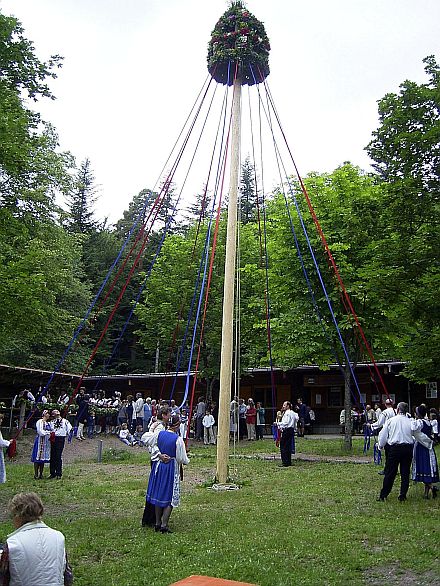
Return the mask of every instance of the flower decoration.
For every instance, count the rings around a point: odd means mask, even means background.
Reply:
[[[242,1],[235,0],[219,20],[211,34],[211,39],[208,46],[208,69],[212,77],[219,83],[232,85],[237,65],[242,85],[252,85],[260,83],[269,75],[268,57],[270,49],[270,44],[263,24],[245,8]]]

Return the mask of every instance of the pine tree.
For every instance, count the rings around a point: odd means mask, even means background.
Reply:
[[[94,212],[93,207],[97,199],[97,188],[95,184],[95,178],[91,166],[90,161],[87,157],[81,164],[76,175],[73,189],[68,198],[69,202],[69,213],[68,230],[74,233],[89,234],[93,232],[98,228],[96,220],[94,218]]]
[[[191,221],[195,219],[197,220],[200,218],[202,222],[207,216],[209,212],[210,206],[210,197],[205,186],[200,193],[195,196],[195,200],[192,205],[187,208],[188,214],[187,218]]]
[[[240,190],[240,202],[241,220],[243,224],[255,221],[256,217],[257,201],[257,197],[255,177],[255,168],[247,156],[242,166]]]

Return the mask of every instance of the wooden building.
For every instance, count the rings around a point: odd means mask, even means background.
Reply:
[[[272,389],[270,369],[261,368],[249,370],[241,376],[239,396],[246,400],[250,397],[262,403],[266,410],[266,420],[268,424],[286,399],[294,403],[299,397],[316,412],[316,428],[339,424],[340,413],[344,403],[344,379],[338,365],[330,365],[329,369],[324,371],[312,366],[302,366],[289,370],[275,369],[273,374],[274,393]],[[123,397],[141,392],[144,397],[169,399],[174,398],[178,404],[183,400],[186,383],[186,373],[151,373],[138,374],[95,376],[85,377],[82,383],[88,393],[103,391],[109,397],[116,391],[120,391]],[[433,381],[427,384],[416,384],[411,382],[401,374],[405,364],[397,361],[377,363],[378,368],[390,394],[395,402],[404,401],[409,403],[411,409],[422,402],[439,410],[440,400],[437,394],[437,386],[440,381]],[[28,387],[36,397],[53,374],[49,372],[36,369],[22,368],[0,365],[0,399],[8,408],[14,395]],[[360,407],[364,404],[382,403],[386,397],[380,390],[377,377],[370,365],[361,363],[355,369],[360,395],[354,385],[352,390],[353,404]],[[57,373],[53,378],[49,390],[53,400],[57,399],[60,393],[65,390],[69,394],[73,393],[80,379],[79,375],[68,373]],[[207,394],[207,383],[203,379],[196,382],[194,400]],[[212,401],[218,401],[218,384],[213,384]],[[190,396],[194,377],[190,376],[189,394]]]

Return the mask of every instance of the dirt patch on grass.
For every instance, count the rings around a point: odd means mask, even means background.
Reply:
[[[63,464],[67,464],[82,462],[98,462],[98,450],[102,441],[102,453],[106,461],[106,452],[111,451],[115,453],[145,453],[146,461],[148,461],[148,455],[145,448],[128,446],[120,441],[116,435],[110,435],[101,434],[91,439],[80,441],[73,437],[71,443],[67,443],[63,452]],[[293,460],[308,462],[353,463],[363,464],[372,462],[372,457],[366,456],[327,456],[298,453],[293,456]],[[35,437],[34,433],[29,430],[18,439],[16,458],[9,464],[29,464]],[[245,455],[237,453],[234,457],[231,453],[231,458],[246,459],[280,460],[279,452],[275,453],[264,453]],[[196,483],[206,481],[206,477],[215,476],[215,465],[206,470],[200,471],[196,474],[201,479],[193,481]],[[186,476],[190,476],[191,472],[187,472]],[[196,443],[195,447],[201,445]],[[108,459],[105,463],[109,465]]]
[[[97,461],[100,443],[102,440],[102,453],[110,449],[131,452],[145,451],[145,448],[133,447],[128,446],[120,441],[116,435],[111,435],[100,434],[94,438],[81,441],[73,438],[70,444],[67,441],[63,453],[63,463],[68,464],[80,461],[86,462]],[[34,442],[35,436],[31,431],[26,431],[26,433],[19,438],[17,444],[17,453],[11,463],[22,464],[30,463],[30,460]]]
[[[382,586],[385,584],[388,586],[440,586],[440,581],[439,574],[431,569],[423,573],[417,573],[412,570],[405,569],[396,564],[370,569],[365,577],[365,583],[372,586]]]

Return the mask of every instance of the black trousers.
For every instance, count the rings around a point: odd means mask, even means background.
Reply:
[[[50,476],[55,477],[53,476],[62,477],[62,454],[64,447],[66,437],[56,436],[54,441],[51,445],[50,458]]]
[[[409,486],[411,464],[413,455],[413,444],[395,444],[389,446],[387,456],[384,474],[383,486],[380,495],[382,498],[386,498],[391,492],[399,467],[400,467],[401,482],[400,489],[400,496],[406,497]]]
[[[292,444],[292,439],[294,436],[294,428],[286,428],[282,430],[280,444],[280,449],[282,464],[285,466],[291,466]]]

